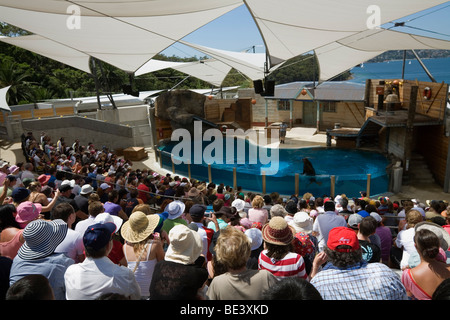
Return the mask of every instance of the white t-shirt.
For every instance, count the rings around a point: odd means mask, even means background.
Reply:
[[[58,246],[55,250],[55,252],[60,253],[65,253],[68,257],[72,258],[76,263],[80,261],[77,261],[77,256],[82,255],[84,252],[83,235],[76,231],[69,228],[67,234],[65,238]]]
[[[207,234],[205,230],[203,229],[203,225],[204,224],[195,222],[195,223],[198,227],[198,229],[197,231],[202,241],[202,253],[206,259],[208,251],[209,250]]]
[[[408,260],[411,254],[417,252],[417,250],[415,247],[414,241],[415,229],[413,228],[408,228],[410,229],[402,230],[400,231],[397,236],[395,243],[398,248],[403,248],[403,252],[402,259],[400,265],[401,269],[402,269],[408,266]]]
[[[112,262],[109,258],[105,257],[94,259],[88,257],[81,263],[74,264],[67,268],[64,276],[66,291],[66,300],[93,300],[106,293],[116,293],[121,294],[132,300],[139,300],[141,297],[141,290],[135,278],[133,271],[124,266],[120,266]]]

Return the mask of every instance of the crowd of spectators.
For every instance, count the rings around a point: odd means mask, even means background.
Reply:
[[[396,202],[387,197],[371,198],[362,192],[360,197],[350,199],[344,194],[335,196],[310,194],[281,196],[277,193],[261,194],[223,185],[159,173],[149,169],[135,169],[133,164],[104,146],[99,148],[90,143],[82,146],[78,140],[68,143],[62,136],[55,142],[43,132],[37,140],[31,132],[23,136],[22,146],[26,162],[12,165],[2,160],[0,164],[0,265],[0,298],[9,300],[32,299],[83,300],[106,299],[141,299],[145,300],[178,299],[245,300],[268,299],[333,300],[413,300],[448,299],[450,229],[450,209],[445,201],[432,200],[421,203],[417,198]]]

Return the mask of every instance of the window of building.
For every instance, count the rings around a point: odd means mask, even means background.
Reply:
[[[290,101],[288,100],[278,100],[277,107],[278,105],[278,110],[288,110],[289,112],[290,108]]]
[[[323,112],[336,112],[336,102],[332,101],[323,101],[325,102],[321,102],[320,105]]]

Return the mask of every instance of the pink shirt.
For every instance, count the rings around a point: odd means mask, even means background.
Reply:
[[[426,292],[422,290],[414,280],[411,273],[411,269],[408,268],[403,271],[401,279],[403,284],[405,287],[407,292],[410,292],[416,300],[431,300],[431,296],[429,296]]]
[[[268,222],[268,211],[265,209],[261,209],[253,208],[248,210],[248,219],[252,222],[259,222],[263,225]]]
[[[20,237],[24,229],[20,229],[10,241],[6,242],[1,242],[0,245],[0,256],[4,256],[9,258],[12,259],[16,256],[19,249],[22,245],[23,244],[20,240]]]

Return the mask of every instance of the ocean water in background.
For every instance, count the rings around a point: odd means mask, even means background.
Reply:
[[[403,60],[392,60],[390,61],[375,63],[365,63],[360,67],[354,67],[351,71],[353,77],[349,82],[365,83],[365,79],[401,79],[402,73]],[[422,61],[431,74],[436,80],[438,82],[450,83],[450,57],[442,58],[422,59]],[[432,82],[422,67],[416,59],[407,59],[405,63],[405,72],[404,79]]]

